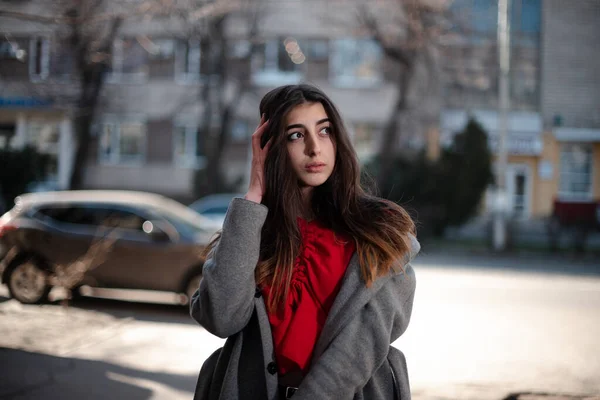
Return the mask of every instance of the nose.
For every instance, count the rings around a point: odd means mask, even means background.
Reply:
[[[316,137],[316,134],[310,134],[305,141],[305,152],[308,156],[313,157],[319,155],[321,152],[320,145]]]

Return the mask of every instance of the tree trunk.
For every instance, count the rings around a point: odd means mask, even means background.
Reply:
[[[103,77],[105,68],[104,64],[97,64],[91,67],[94,70],[84,73],[78,113],[75,119],[76,147],[76,152],[72,168],[69,186],[71,190],[82,189],[84,182],[85,169],[89,154],[91,138],[91,131],[99,96],[103,82]]]
[[[213,114],[207,115],[207,110],[214,107],[210,105],[205,109],[205,117],[202,130],[199,134],[210,138],[205,154],[207,161],[205,168],[197,172],[195,189],[197,196],[228,190],[232,190],[225,178],[224,167],[222,160],[229,142],[230,134],[239,103],[244,95],[251,87],[249,77],[243,73],[238,74],[234,79],[237,83],[235,94],[227,99],[224,92],[224,86],[228,80],[227,71],[227,39],[225,35],[225,16],[214,22],[210,30],[211,35],[204,40],[208,40],[207,50],[216,49],[216,51],[210,53],[211,60],[209,64],[209,76],[217,78],[219,84],[213,85],[202,93],[202,102],[206,107],[208,99],[219,99],[214,104],[218,104],[218,111],[220,115],[220,126],[216,134],[208,136],[212,133],[207,120]],[[253,39],[257,36],[258,24],[258,14],[252,17],[252,23],[248,38]],[[248,57],[256,52],[258,44],[251,40],[252,44]]]
[[[75,56],[76,62],[81,79],[81,91],[77,105],[77,115],[75,119],[76,152],[72,168],[69,185],[70,189],[81,189],[84,184],[85,169],[90,149],[92,123],[93,123],[100,93],[104,83],[105,74],[107,67],[106,61],[96,62],[92,60],[89,52],[92,47],[92,41],[97,39],[86,37],[83,32],[85,23],[72,24],[70,38],[71,48]],[[113,43],[123,21],[120,16],[112,20],[107,34],[102,40],[102,44],[98,49],[98,54],[104,54],[107,60],[111,60]],[[66,12],[69,17],[76,19],[81,15],[80,10],[76,6]]]
[[[413,79],[413,70],[412,66],[407,66],[402,72],[397,84],[398,96],[395,105],[382,134],[382,139],[378,175],[376,179],[379,189],[387,191],[385,185],[389,178],[392,169],[394,156],[397,152],[398,140],[401,134],[401,127],[398,121],[408,108],[408,98],[409,86]]]
[[[72,168],[69,188],[73,190],[81,189],[83,187],[84,167],[88,157],[90,142],[90,128],[91,122],[89,116],[85,115],[81,115],[76,117],[74,126],[77,137],[76,138],[76,152]]]
[[[222,113],[220,105],[220,92],[225,81],[224,76],[225,65],[223,61],[224,47],[224,17],[211,22],[208,36],[204,37],[201,44],[202,48],[201,53],[208,57],[207,70],[202,72],[207,78],[200,95],[200,99],[203,105],[203,115],[198,134],[198,144],[202,139],[205,144],[203,151],[206,162],[203,168],[196,172],[195,193],[197,197],[221,191],[223,179],[220,168],[221,152],[219,148],[223,133],[222,125],[218,132],[214,132],[212,123],[215,111]],[[214,109],[215,104],[219,104],[219,110]]]

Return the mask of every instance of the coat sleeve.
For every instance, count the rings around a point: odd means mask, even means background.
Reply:
[[[364,307],[339,333],[311,368],[294,397],[294,400],[309,400],[320,398],[353,399],[355,393],[367,383],[374,373],[383,363],[388,355],[390,344],[394,341],[406,330],[411,315],[416,284],[413,267],[407,263],[404,273],[399,274],[390,279]]]
[[[259,259],[260,244],[262,227],[269,210],[263,205],[239,198],[235,198],[230,205],[223,226],[221,236],[218,243],[208,256],[203,267],[203,278],[198,289],[192,297],[190,304],[190,315],[208,331],[217,336],[225,338],[242,330],[251,318],[256,287],[254,272]]]

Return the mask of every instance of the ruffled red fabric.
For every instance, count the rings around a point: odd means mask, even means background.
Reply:
[[[309,367],[313,350],[341,284],[342,279],[355,249],[354,241],[349,237],[337,234],[316,221],[309,221],[298,218],[298,223],[302,238],[302,251],[295,261],[289,295],[281,309],[275,312],[269,313],[277,363],[280,374],[299,370],[305,375]],[[262,289],[266,302],[269,298],[270,287],[266,286]]]

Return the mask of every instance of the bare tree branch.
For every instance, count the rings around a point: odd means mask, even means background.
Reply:
[[[47,16],[36,14],[32,14],[23,12],[7,10],[0,10],[0,17],[16,19],[23,21],[27,21],[38,22],[49,24],[62,24],[71,23],[70,19],[60,16]]]
[[[387,42],[382,33],[375,18],[366,5],[362,5],[358,14],[359,21],[371,32],[373,37],[380,45],[386,55],[392,59],[408,67],[411,61],[409,56],[403,48],[399,47],[394,47],[387,44]]]
[[[94,269],[102,264],[106,259],[118,238],[113,229],[106,235],[102,235],[102,229],[97,233],[101,234],[91,244],[85,253],[74,261],[66,264],[57,265],[49,279],[49,283],[53,286],[57,286],[62,287],[70,291],[76,287],[83,280],[85,273]]]
[[[435,55],[442,35],[452,27],[448,22],[448,9],[450,2],[446,0],[391,0],[373,3],[364,3],[359,6],[358,20],[361,24],[379,44],[387,58],[395,62],[401,67],[395,76],[395,85],[398,91],[398,96],[387,122],[383,130],[380,150],[378,183],[383,191],[388,189],[383,187],[386,177],[390,175],[393,157],[399,150],[399,141],[404,131],[413,130],[420,118],[428,114],[425,104],[426,96],[437,96],[436,91],[439,87],[439,70]]]
[[[240,1],[226,0],[219,0],[215,2],[203,4],[192,10],[188,7],[174,7],[169,1],[145,2],[130,11],[114,12],[95,12],[105,0],[98,0],[86,13],[82,13],[76,18],[69,17],[62,14],[52,15],[42,15],[10,10],[0,10],[0,17],[10,18],[25,21],[37,22],[46,24],[67,25],[91,24],[119,18],[124,19],[143,16],[148,16],[152,18],[161,17],[166,17],[178,13],[182,15],[186,15],[192,22],[206,18],[225,15],[230,12],[241,8],[242,4]]]

